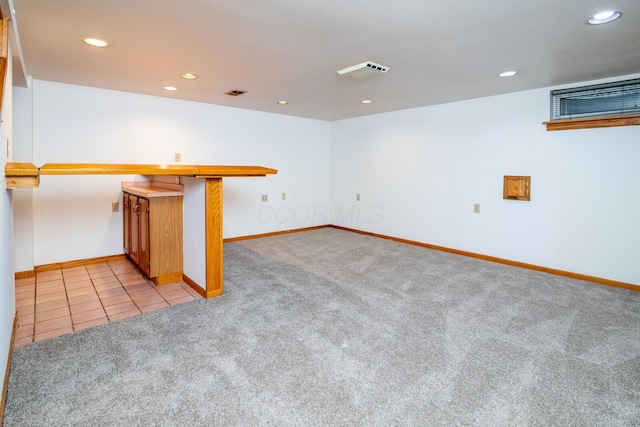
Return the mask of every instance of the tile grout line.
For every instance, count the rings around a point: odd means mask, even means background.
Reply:
[[[113,269],[109,263],[107,263],[110,269],[116,278],[120,285],[124,290],[131,301],[141,314],[142,312],[133,299],[125,286],[120,279],[118,275]],[[108,320],[109,318],[109,322],[111,322],[111,316],[107,315]],[[106,314],[106,309],[103,305],[103,307],[105,311]],[[138,272],[136,268],[136,272]],[[102,304],[102,299],[101,302]]]
[[[142,307],[138,305],[134,299],[132,298],[130,292],[126,289],[125,285],[120,281],[120,279],[115,271],[113,272],[118,280],[129,296],[131,300],[141,313],[143,313],[142,311]],[[160,296],[163,300],[165,302],[170,306],[172,305],[170,301],[171,300],[166,299],[163,294],[156,289],[154,289],[155,293]],[[184,288],[178,283],[180,282],[174,282],[179,284],[180,288],[184,290]],[[134,265],[134,270],[135,268],[136,272],[140,273],[137,268],[136,269]],[[196,299],[193,295],[189,295],[192,296],[194,300]],[[146,284],[150,281],[146,280]],[[109,266],[111,270],[111,266],[109,265]],[[188,290],[187,293],[189,294]]]
[[[32,340],[32,343],[36,342],[36,335],[42,335],[40,334],[36,334],[36,325],[38,322],[37,304],[38,298],[38,277],[36,272],[36,285],[34,303],[34,322],[33,324],[34,328]],[[60,274],[65,295],[66,305],[67,309],[69,307],[68,294],[67,296],[66,285],[64,279],[64,275],[61,268],[60,270]],[[47,319],[42,323],[54,320],[56,319]],[[53,331],[48,331],[41,333],[43,334],[48,333]],[[43,313],[48,310],[46,310],[41,312]],[[62,329],[61,327],[57,329]]]
[[[44,287],[44,283],[60,280],[64,293],[64,298],[59,299],[65,301],[66,306],[59,309],[66,308],[68,314],[66,315],[44,320],[41,322],[44,323],[67,317],[68,317],[71,325],[71,332],[75,332],[79,330],[77,326],[90,322],[104,319],[108,323],[119,320],[118,316],[124,313],[130,313],[135,310],[130,310],[109,315],[106,307],[94,281],[102,277],[93,277],[86,265],[85,265],[66,270],[76,270],[82,274],[64,275],[64,269],[58,269],[56,274],[48,274],[40,277],[57,277],[54,279],[40,282]],[[201,297],[190,292],[179,281],[175,282],[176,290],[181,290],[184,295],[176,298],[170,299],[166,298],[156,287],[150,286],[150,281],[143,276],[132,264],[127,263],[132,268],[114,269],[110,262],[105,262],[107,269],[102,269],[92,272],[97,274],[101,272],[110,272],[113,276],[124,293],[121,295],[126,295],[135,308],[136,313],[125,317],[129,317],[145,313],[144,308],[161,304],[165,305],[148,311],[153,311],[175,305],[170,302],[189,297],[189,301],[200,299]],[[68,289],[67,286],[84,281],[84,279],[67,283],[71,278],[80,276],[85,274],[88,276],[92,290],[85,294],[75,295],[79,297],[85,295],[94,295],[99,303],[104,317],[83,322],[76,323],[72,314],[71,308],[72,306],[70,292],[74,289]],[[139,283],[147,285],[154,295],[160,297],[161,301],[153,304],[143,305],[147,298],[139,298],[138,302],[132,297],[132,293],[140,291],[146,291],[146,289],[141,289],[130,291],[119,276],[135,272],[140,275],[144,281]],[[37,315],[39,281],[37,272],[33,284],[33,301],[30,305],[32,309],[33,320],[30,326],[31,335],[19,339],[29,338],[30,342],[21,343],[20,345],[25,345],[36,342],[36,333]],[[56,333],[55,331],[67,328],[66,326],[43,332],[37,335]],[[51,309],[40,311],[44,313],[51,310],[56,310],[56,307]],[[41,289],[48,289],[61,285],[55,285]],[[58,300],[52,300],[41,303],[44,304]],[[58,335],[52,335],[42,339],[50,338]],[[65,332],[59,335],[66,334],[70,332]],[[77,303],[82,304],[90,301]],[[133,283],[132,286],[139,284]]]
[[[102,301],[101,301],[94,282],[90,272],[88,270],[85,264],[84,268],[89,278],[89,280],[93,289],[93,291],[101,305],[101,306],[106,318],[106,312],[103,305],[102,306]],[[78,331],[75,327],[81,323],[76,324],[73,318],[73,316],[71,312],[71,303],[72,302],[68,301],[70,315],[72,324],[73,332]],[[66,285],[65,283],[65,287],[66,289]],[[81,322],[84,323],[86,322]]]
[[[67,284],[65,279],[64,270],[65,269],[60,269],[60,274],[62,278],[62,282],[65,294],[66,303],[66,307],[69,313],[68,315],[71,323],[71,327],[72,331],[75,331],[71,314],[70,308],[71,306],[67,289]],[[36,342],[36,338],[34,330],[34,335],[33,342]],[[35,327],[35,323],[36,319],[34,317],[34,329]],[[53,332],[51,331],[45,331],[47,332],[43,332],[43,334],[49,332]],[[54,319],[48,319],[47,321],[56,320]],[[60,329],[64,329],[62,328],[57,328]],[[86,272],[86,268],[85,266],[85,270]]]
[[[30,339],[32,344],[35,334],[35,308],[36,300],[37,284],[36,279],[34,276],[33,291],[33,301],[32,306],[33,312],[32,310],[33,322],[30,324],[31,328],[31,332],[28,336]],[[14,338],[14,344],[15,346],[15,341],[19,338],[15,337]],[[18,319],[21,317],[19,313],[18,311],[18,313]],[[17,327],[21,327],[19,322]],[[23,339],[28,337],[22,337],[19,339]],[[16,307],[16,312],[18,310]]]

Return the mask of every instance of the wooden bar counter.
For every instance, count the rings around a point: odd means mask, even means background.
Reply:
[[[208,299],[224,293],[223,262],[222,209],[223,205],[222,178],[237,177],[261,177],[272,174],[276,174],[278,170],[259,166],[174,165],[124,164],[47,163],[39,168],[29,163],[7,163],[5,167],[5,185],[7,189],[30,188],[38,188],[41,175],[103,175],[107,174],[120,175],[163,175],[184,176],[205,179],[205,218],[206,282],[205,295]]]

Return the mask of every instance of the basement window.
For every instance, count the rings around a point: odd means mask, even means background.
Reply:
[[[549,128],[556,122],[559,126],[564,123],[573,122],[569,127],[562,127],[558,129],[571,128],[599,127],[633,125],[639,124],[640,116],[640,79],[630,80],[587,86],[555,90],[551,91],[551,121],[546,123],[549,130],[556,130]]]
[[[640,113],[640,79],[573,88],[555,90],[551,92],[552,100],[552,120],[557,120],[588,117],[596,117],[636,113]]]

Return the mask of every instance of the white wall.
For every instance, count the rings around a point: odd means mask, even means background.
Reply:
[[[640,181],[640,126],[548,132],[541,123],[549,119],[549,91],[543,89],[332,122],[332,204],[332,223],[346,227],[609,279],[640,284],[640,263],[638,259],[640,192],[635,188]],[[531,202],[502,200],[503,175],[530,175],[532,180]],[[481,213],[473,214],[473,203],[481,204]],[[361,202],[355,201],[360,192]]]
[[[330,124],[326,122],[163,98],[33,80],[33,162],[38,166],[47,163],[128,163],[173,164],[174,153],[181,152],[183,164],[259,165],[278,169],[278,175],[262,178],[229,178],[224,181],[224,238],[306,227],[328,223],[329,190]],[[120,182],[134,178],[130,176],[42,176],[40,187],[34,191],[34,264],[38,265],[122,253],[122,213],[111,213],[111,203],[121,199]],[[284,204],[296,207],[323,207],[327,214],[322,217],[274,215]],[[261,203],[261,194],[269,195],[269,203]],[[280,200],[282,192],[287,193],[287,201]]]
[[[15,288],[12,247],[13,240],[12,201],[12,191],[3,188],[0,197],[0,243],[1,247],[0,268],[0,381],[4,381],[13,327],[14,316],[16,312],[15,297]],[[12,95],[11,89],[12,85],[12,71],[11,54],[9,53],[2,106],[0,126],[0,144],[2,152],[0,165],[4,171],[5,163],[12,161],[13,130]],[[4,388],[0,384],[0,391]]]
[[[50,162],[172,163],[174,152],[181,152],[184,164],[254,164],[280,169],[275,177],[226,179],[224,186],[224,234],[226,238],[332,223],[362,230],[631,283],[640,283],[636,244],[640,237],[640,222],[636,220],[640,195],[629,186],[639,181],[640,127],[547,132],[541,123],[549,118],[549,88],[345,120],[330,123],[210,105],[34,80],[33,85],[33,124],[34,164]],[[121,253],[121,213],[110,213],[111,202],[120,199],[119,181],[132,179],[124,176],[44,177],[34,195],[34,265]],[[501,196],[503,175],[532,175],[532,202],[504,201]],[[473,214],[473,203],[481,204],[481,214]],[[269,203],[260,203],[260,194],[269,194]]]
[[[189,206],[189,209],[185,209],[183,220],[184,224],[183,231],[183,255],[184,253],[183,266],[184,274],[197,284],[206,289],[206,252],[205,229],[205,180],[194,178],[183,178],[183,184],[185,189],[184,198],[184,206]]]
[[[34,264],[33,225],[33,189],[20,189],[13,192],[13,204],[14,230],[20,230],[19,239],[15,239],[13,248],[14,260],[14,268],[16,272],[21,272],[33,270]],[[33,146],[31,113],[32,109],[31,88],[31,79],[28,78],[28,87],[13,87],[14,99],[13,106],[14,116],[19,117],[14,123],[14,135],[13,162],[33,163]]]

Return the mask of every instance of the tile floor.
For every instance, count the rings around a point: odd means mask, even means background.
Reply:
[[[179,282],[156,286],[144,276],[127,260],[115,261],[37,273],[36,277],[16,280],[16,301],[18,317],[14,346],[16,347],[49,338],[177,304],[202,298],[196,291],[183,282]]]

